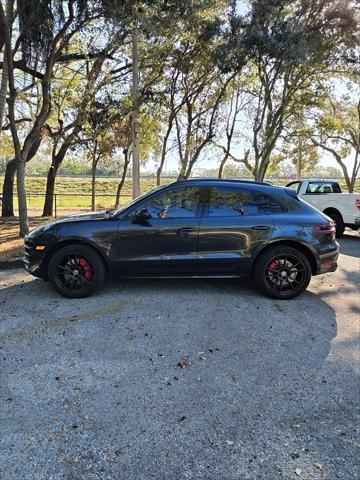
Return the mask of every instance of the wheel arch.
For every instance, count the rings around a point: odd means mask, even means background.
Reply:
[[[51,258],[54,253],[64,247],[71,245],[79,245],[88,247],[95,251],[100,257],[104,264],[106,274],[110,273],[109,272],[109,267],[107,259],[104,253],[95,245],[91,242],[79,239],[73,238],[75,239],[65,239],[58,242],[51,246],[47,252],[45,257],[42,263],[42,271],[43,277],[46,281],[48,278],[47,272],[49,263]]]
[[[270,249],[274,247],[282,246],[286,246],[294,248],[298,250],[305,255],[309,262],[311,267],[311,271],[312,275],[316,275],[318,270],[318,266],[315,255],[310,248],[300,242],[293,240],[284,239],[280,239],[272,242],[268,244],[258,252],[255,258],[252,266],[252,270],[254,270],[257,260],[259,256]]]

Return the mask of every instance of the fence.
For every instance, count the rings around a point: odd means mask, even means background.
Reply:
[[[92,211],[92,194],[66,193],[57,193],[53,195],[53,215],[55,218],[67,215],[83,212]],[[28,192],[26,195],[28,210],[28,215],[34,217],[42,215],[46,196],[45,194]],[[114,208],[115,196],[114,194],[95,194],[95,211],[100,210],[104,210]],[[122,194],[120,197],[120,206],[125,204],[131,200],[132,195],[128,194]],[[18,215],[18,198],[14,194],[13,201],[15,215]]]

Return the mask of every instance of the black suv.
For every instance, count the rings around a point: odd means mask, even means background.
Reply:
[[[50,222],[33,230],[25,239],[25,268],[32,274],[50,282],[54,288],[64,296],[75,298],[88,296],[101,287],[106,276],[177,276],[232,277],[253,276],[258,287],[270,297],[285,299],[296,297],[307,288],[312,275],[335,271],[337,267],[338,245],[335,239],[335,228],[331,219],[299,199],[293,190],[256,182],[229,180],[193,179],[155,188],[119,210],[82,214]]]

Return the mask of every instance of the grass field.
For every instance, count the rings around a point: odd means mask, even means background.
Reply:
[[[84,210],[89,210],[91,207],[91,178],[87,177],[58,177],[56,181],[56,209],[58,214],[66,214]],[[46,177],[40,177],[28,176],[26,180],[27,201],[30,215],[40,215],[43,206],[46,183]],[[98,178],[96,182],[96,209],[99,210],[113,207],[118,183],[119,180],[115,178]],[[125,204],[131,199],[132,191],[132,184],[129,178],[125,183],[121,195],[120,204]],[[142,178],[141,183],[141,191],[145,192],[156,186],[156,178]],[[285,185],[290,180],[282,179],[271,180],[274,184],[281,185]],[[174,178],[162,178],[164,184],[174,181]],[[3,179],[0,175],[0,192],[2,189]],[[357,191],[360,187],[360,180],[357,185]],[[17,200],[15,197],[15,209],[17,206]],[[345,187],[344,182],[340,181],[344,189]]]
[[[59,177],[56,182],[56,187],[55,189],[57,210],[66,212],[78,209],[81,210],[91,208],[91,178],[63,177]],[[46,184],[46,177],[27,177],[26,182],[27,200],[29,209],[33,210],[32,214],[37,214],[39,209],[43,207]],[[98,178],[96,182],[96,208],[100,209],[113,207],[117,188],[119,180],[115,178]],[[122,190],[120,201],[121,204],[127,203],[131,199],[132,193],[132,184],[130,179],[125,182]],[[141,182],[141,191],[145,192],[156,186],[156,178],[143,178]],[[168,183],[175,180],[172,178],[164,178],[161,183]],[[0,191],[2,191],[3,177],[0,176]],[[15,198],[15,209],[17,206],[17,201]]]

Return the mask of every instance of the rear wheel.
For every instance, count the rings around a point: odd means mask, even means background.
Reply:
[[[341,237],[343,234],[345,230],[345,226],[341,215],[338,213],[335,212],[331,212],[326,214],[335,222],[336,230],[336,237]]]
[[[268,296],[279,299],[290,299],[296,297],[305,291],[311,279],[311,267],[309,262],[305,255],[294,247],[280,246],[271,248],[260,255],[256,262],[254,273],[254,279],[261,290]]]
[[[71,245],[62,248],[53,255],[49,263],[48,270],[48,277],[54,289],[64,296],[71,298],[79,298],[86,297],[92,294],[102,286],[105,276],[105,269],[103,261],[97,253],[92,249],[86,246],[78,245]]]

